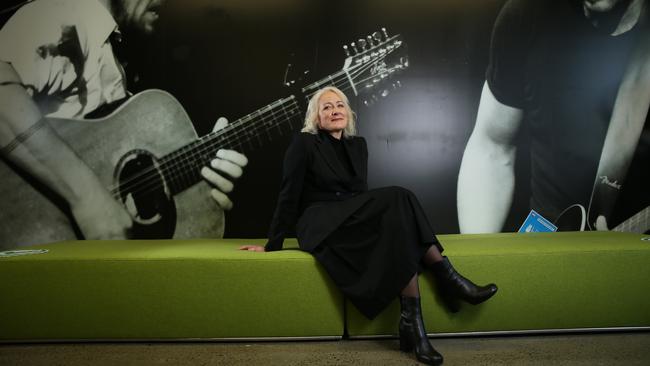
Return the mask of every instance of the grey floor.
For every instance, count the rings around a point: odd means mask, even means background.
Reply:
[[[380,340],[353,340],[297,342],[209,343],[97,343],[75,344],[24,344],[0,345],[0,365],[46,365],[50,366],[63,365],[69,366],[86,365],[331,365],[417,365],[413,355],[400,353],[398,349],[398,341],[394,339]],[[444,365],[650,365],[650,332],[637,332],[632,333],[526,336],[509,337],[453,338],[431,339],[432,344],[446,357]]]

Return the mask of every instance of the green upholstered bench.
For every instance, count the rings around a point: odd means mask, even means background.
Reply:
[[[260,240],[153,240],[149,241],[70,241],[19,249],[48,249],[49,253],[5,258],[0,258],[0,341],[43,340],[119,340],[226,339],[280,337],[340,337],[344,334],[343,298],[326,274],[310,255],[296,249],[270,253],[257,253],[236,250],[240,244],[264,244]],[[286,246],[297,247],[295,240],[288,240]]]
[[[33,247],[49,249],[49,253],[0,259],[0,341],[77,340],[145,340],[270,338],[277,337],[342,337],[345,325],[351,337],[396,335],[399,305],[394,303],[373,321],[369,321],[348,303],[344,310],[343,299],[326,274],[310,255],[296,250],[295,240],[288,240],[284,245],[295,249],[269,253],[242,252],[235,249],[242,244],[262,244],[263,240],[229,240],[122,241],[71,241]],[[642,241],[643,236],[631,233],[587,233],[440,235],[447,253],[460,271],[478,283],[496,282],[501,288],[492,300],[477,306],[463,304],[460,313],[448,313],[434,294],[431,278],[424,273],[421,277],[423,310],[428,332],[432,334],[450,334],[615,328],[650,328],[650,241]]]
[[[433,294],[434,281],[428,273],[420,274],[420,282],[423,311],[427,332],[441,335],[488,332],[565,331],[582,329],[643,328],[650,329],[650,241],[641,240],[649,236],[611,232],[552,233],[457,235],[441,235],[440,240],[445,248],[445,252],[460,272],[481,285],[493,281],[499,285],[499,292],[488,302],[475,306],[463,303],[459,312],[451,313],[444,308],[440,299]],[[399,309],[397,301],[372,321],[368,321],[352,305],[347,304],[347,329],[350,337],[360,337],[396,334]]]

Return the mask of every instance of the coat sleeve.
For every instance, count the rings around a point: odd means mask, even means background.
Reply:
[[[283,169],[283,175],[281,188],[273,218],[270,227],[268,235],[268,241],[265,247],[265,251],[274,251],[282,249],[283,242],[286,235],[295,231],[295,226],[297,219],[307,164],[308,157],[304,139],[299,134],[295,136],[285,154]]]

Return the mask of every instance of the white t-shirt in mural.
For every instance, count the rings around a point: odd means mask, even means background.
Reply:
[[[19,9],[0,31],[0,60],[10,63],[19,75],[25,87],[39,107],[44,115],[51,117],[72,118],[80,118],[101,106],[126,97],[127,93],[124,72],[114,55],[109,38],[117,29],[117,24],[105,7],[95,0],[40,0],[26,5]]]

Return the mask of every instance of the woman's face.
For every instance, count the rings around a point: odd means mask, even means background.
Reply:
[[[330,132],[330,134],[335,134],[340,137],[341,132],[347,127],[348,121],[348,116],[347,107],[341,97],[339,97],[335,92],[329,91],[323,94],[319,99],[318,105],[319,109],[319,128],[326,131]]]

